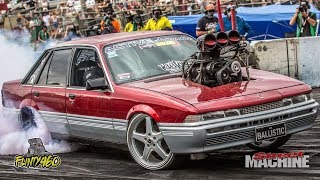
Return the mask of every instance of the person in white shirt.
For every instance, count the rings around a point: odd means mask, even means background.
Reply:
[[[43,20],[46,26],[49,27],[50,25],[50,18],[51,18],[49,13],[43,13]]]

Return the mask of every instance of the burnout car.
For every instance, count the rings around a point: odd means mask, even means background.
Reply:
[[[147,169],[156,170],[170,167],[180,155],[205,153],[246,144],[250,147],[257,150],[268,150],[278,148],[287,142],[292,134],[305,130],[313,126],[317,113],[318,104],[312,97],[312,89],[304,83],[295,79],[274,73],[252,69],[250,71],[250,78],[245,79],[241,82],[230,83],[215,87],[209,87],[186,80],[182,76],[181,69],[184,59],[199,51],[195,39],[183,33],[176,31],[156,31],[148,32],[117,33],[90,37],[64,43],[46,50],[23,79],[5,82],[2,91],[2,103],[5,111],[19,115],[22,129],[27,129],[32,126],[36,126],[33,116],[34,111],[39,113],[50,131],[53,138],[89,140],[93,142],[107,142],[115,144],[126,144],[133,158],[138,164]],[[100,67],[101,74],[97,73]]]

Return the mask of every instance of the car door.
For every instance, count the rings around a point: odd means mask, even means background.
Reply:
[[[93,66],[97,65],[97,62],[100,62],[97,52],[94,48],[80,47],[75,50],[75,52],[69,78],[69,86],[66,90],[66,97],[67,117],[71,133],[72,136],[91,139],[115,142],[116,139],[113,127],[112,118],[110,118],[110,111],[109,113],[110,105],[110,92],[106,91],[98,90],[86,90],[84,79],[85,71]]]
[[[40,114],[53,136],[56,135],[68,135],[69,131],[66,116],[65,95],[66,91],[67,77],[68,73],[67,73],[73,51],[73,48],[65,48],[53,50],[49,56],[47,61],[42,71],[32,89],[32,99],[38,109]]]

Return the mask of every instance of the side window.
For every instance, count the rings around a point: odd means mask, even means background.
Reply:
[[[48,72],[49,67],[50,63],[51,62],[46,63],[46,64],[41,74],[37,84],[40,85],[46,85]],[[49,59],[47,60],[49,61]]]
[[[27,78],[24,83],[25,84],[31,85],[34,84],[37,79],[38,76],[40,72],[43,67],[47,62],[48,61],[50,56],[50,52],[46,52],[42,57],[37,63],[30,73],[29,73]]]
[[[47,63],[43,70],[38,82],[39,85],[53,85],[64,86],[66,85],[66,81],[68,66],[69,58],[71,54],[72,50],[73,49],[65,49],[63,50],[55,50],[53,54],[50,63]]]
[[[84,87],[86,86],[86,81],[89,79],[99,78],[100,77],[104,77],[104,75],[97,53],[94,49],[88,49],[80,48],[76,50],[75,55],[73,61],[70,83],[71,86]]]

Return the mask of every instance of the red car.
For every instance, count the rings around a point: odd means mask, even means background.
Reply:
[[[217,150],[246,144],[250,147],[257,150],[270,150],[281,146],[288,141],[291,135],[312,127],[317,115],[318,104],[312,97],[310,87],[302,82],[291,78],[273,73],[253,69],[249,72],[252,80],[226,84],[212,88],[185,80],[181,75],[181,65],[184,59],[198,50],[195,39],[183,33],[165,31],[163,32],[144,32],[122,33],[91,37],[65,43],[45,51],[23,80],[17,80],[3,83],[2,102],[5,110],[19,114],[22,128],[27,129],[31,126],[37,126],[32,117],[34,111],[38,111],[51,132],[53,137],[66,139],[77,138],[95,141],[102,141],[121,144],[127,144],[131,154],[136,162],[145,168],[155,170],[169,167],[176,159],[177,155],[211,152]]]

